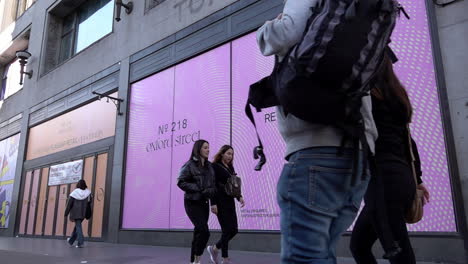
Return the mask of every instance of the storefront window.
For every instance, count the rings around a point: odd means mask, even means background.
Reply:
[[[268,161],[260,172],[254,170],[257,161],[252,158],[252,151],[258,144],[254,128],[244,112],[250,85],[271,73],[274,63],[273,58],[260,55],[254,32],[245,36],[132,84],[130,96],[129,123],[122,229],[163,229],[167,230],[188,229],[193,227],[184,210],[184,192],[177,187],[177,179],[180,169],[188,159],[194,141],[204,139],[210,142],[210,160],[223,144],[232,144],[235,154],[234,166],[243,183],[243,195],[247,202],[246,208],[237,208],[240,230],[279,230],[279,210],[276,199],[276,185],[284,163],[284,142],[278,132],[276,108],[270,108],[254,114],[260,136],[263,142]],[[422,1],[404,1],[409,10],[416,10],[410,15],[416,22],[398,24],[392,39],[392,46],[401,60],[395,66],[397,74],[407,89],[415,110],[411,126],[415,140],[418,144],[423,168],[423,180],[432,192],[432,202],[425,206],[424,220],[408,227],[410,231],[431,232],[457,232],[441,116],[429,35],[424,5]],[[210,228],[220,228],[215,218],[209,218]]]

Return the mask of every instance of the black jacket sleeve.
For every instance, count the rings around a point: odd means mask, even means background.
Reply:
[[[68,199],[66,208],[64,216],[66,217],[69,215],[71,208],[72,210],[73,204],[75,199],[73,197],[69,197]]]
[[[208,199],[209,199],[211,205],[216,205],[217,203],[216,194],[217,196],[217,191],[215,175],[216,174],[212,163],[208,163],[208,170],[207,175],[204,175],[204,177],[207,177],[204,188],[201,193]],[[213,204],[213,199],[215,199],[214,203]]]
[[[222,190],[220,190],[222,184],[221,181],[221,177],[222,169],[218,164],[214,163],[212,165],[214,172],[214,179],[216,188],[216,192],[211,199],[211,205],[216,205],[218,204],[220,193],[221,195]]]
[[[178,179],[177,186],[184,191],[188,193],[192,193],[201,192],[200,188],[196,183],[191,181],[192,177],[193,178],[191,173],[190,172],[190,164],[188,163],[181,168]]]
[[[422,175],[421,162],[416,142],[415,142],[412,137],[411,140],[412,148],[415,160],[415,162],[414,162],[417,179],[418,182],[417,183],[418,185],[422,183]]]

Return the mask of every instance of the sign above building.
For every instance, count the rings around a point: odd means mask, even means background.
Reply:
[[[93,102],[74,110],[64,114],[44,123],[31,128],[29,134],[27,156],[27,160],[30,160],[48,155],[100,140],[106,138],[114,136],[115,132],[116,112],[116,106],[112,103],[107,103],[106,100]],[[117,97],[116,92],[110,96]]]

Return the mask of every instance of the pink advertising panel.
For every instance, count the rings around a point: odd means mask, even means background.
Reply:
[[[256,43],[255,32],[131,85],[130,120],[124,200],[123,229],[189,229],[193,227],[185,213],[183,202],[183,192],[177,187],[176,182],[180,168],[188,160],[193,142],[200,138],[210,141],[211,158],[223,144],[232,144],[235,150],[235,167],[243,182],[243,193],[247,204],[245,208],[237,208],[240,230],[279,230],[279,210],[276,200],[276,184],[284,163],[284,143],[276,127],[277,114],[275,108],[265,109],[260,113],[254,113],[261,137],[264,143],[268,162],[260,172],[253,171],[257,161],[253,160],[252,150],[257,144],[255,132],[244,111],[249,85],[270,73],[273,66],[273,58],[261,56]],[[398,75],[408,90],[414,107],[415,116],[412,125],[413,135],[419,147],[423,169],[423,180],[432,193],[431,203],[426,206],[424,220],[408,227],[412,231],[437,232],[456,232],[456,225],[439,103],[425,5],[423,0],[412,1],[404,0],[403,4],[412,18],[408,21],[401,17],[392,39],[392,45],[400,60],[396,65]],[[218,228],[217,219],[211,214],[209,223],[211,228]]]
[[[238,209],[239,229],[268,230],[279,230],[279,208],[276,201],[276,184],[282,169],[282,165],[285,163],[284,156],[285,145],[277,129],[276,114],[276,108],[263,109],[259,114],[254,111],[254,117],[258,127],[258,131],[264,145],[267,162],[260,172],[253,171],[258,161],[253,159],[253,148],[259,144],[252,124],[246,116],[244,111],[250,84],[270,74],[274,63],[273,57],[265,57],[260,54],[255,38],[255,34],[251,34],[232,42],[233,102],[233,146],[236,152],[236,168],[244,183],[243,194],[246,198],[246,208]]]
[[[210,161],[221,146],[230,143],[230,45],[224,45],[193,59],[176,66],[175,96],[174,103],[174,121],[176,125],[173,140],[173,144],[171,184],[171,205],[170,222],[171,228],[179,228],[188,229],[194,228],[185,213],[183,198],[183,193],[176,185],[176,180],[181,167],[189,158],[193,146],[193,142],[201,138],[210,142]],[[210,221],[210,226],[214,227],[217,220],[215,216],[211,214]]]
[[[122,227],[140,229],[169,228],[169,208],[171,177],[171,158],[172,152],[168,142],[173,134],[169,128],[172,123],[173,117],[174,69],[173,67],[158,74],[132,85],[130,107],[130,124],[128,136],[127,160],[124,205]]]

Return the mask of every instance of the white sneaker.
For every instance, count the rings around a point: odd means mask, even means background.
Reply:
[[[218,259],[218,251],[215,250],[213,246],[208,246],[207,249],[208,254],[209,252],[211,262],[215,264],[219,264]]]

